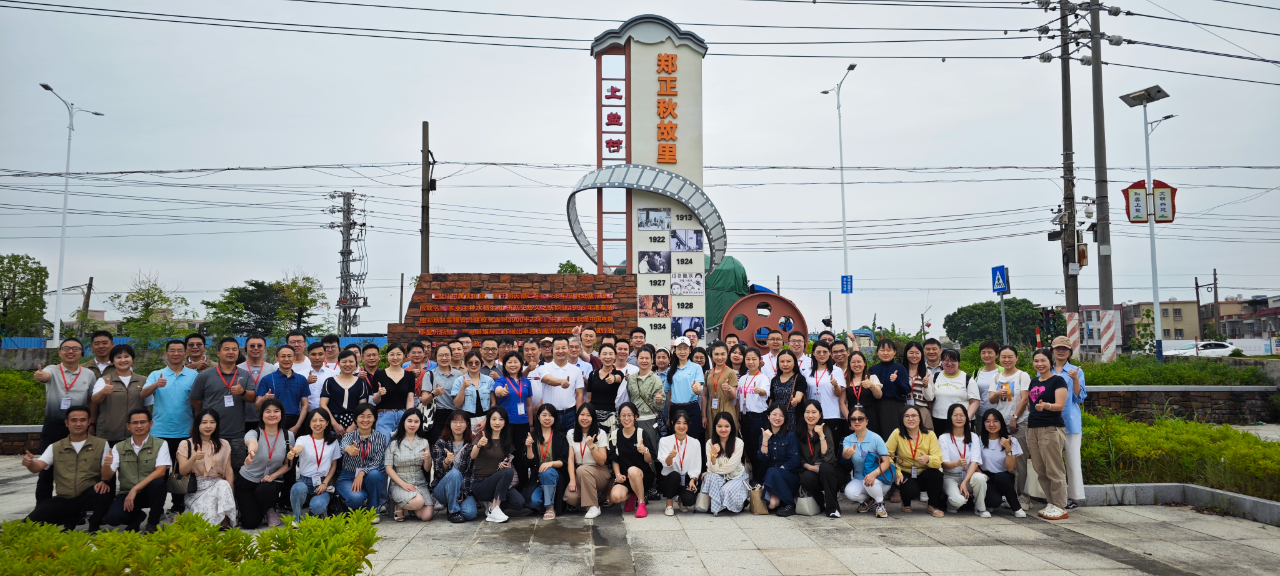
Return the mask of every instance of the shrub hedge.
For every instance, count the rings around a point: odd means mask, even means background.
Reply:
[[[1190,483],[1272,500],[1280,500],[1280,443],[1264,441],[1254,434],[1222,426],[1172,419],[1161,419],[1152,424],[1130,422],[1120,415],[1084,413],[1083,418],[1082,466],[1085,484],[1138,483]]]
[[[1159,385],[1242,385],[1267,386],[1272,384],[1262,369],[1254,366],[1236,367],[1226,363],[1204,358],[1181,358],[1160,363],[1152,356],[1129,356],[1121,355],[1112,363],[1098,363],[1084,362],[1079,364],[1086,374],[1087,384],[1095,386],[1109,385],[1122,386]],[[982,367],[977,344],[972,344],[962,349],[961,369],[971,374]],[[1018,368],[1035,375],[1031,363],[1032,348],[1019,349]]]
[[[43,423],[45,397],[44,386],[32,379],[31,373],[8,370],[0,370],[0,425],[37,425]]]
[[[57,526],[20,521],[5,522],[0,530],[0,574],[62,574],[84,576],[135,574],[174,576],[256,576],[353,575],[372,565],[368,559],[378,538],[371,523],[372,511],[358,511],[348,515],[322,519],[310,516],[302,520],[298,529],[272,528],[253,534],[237,530],[223,531],[193,513],[182,514],[172,523],[151,534],[103,531],[93,535],[78,531],[64,532]]]

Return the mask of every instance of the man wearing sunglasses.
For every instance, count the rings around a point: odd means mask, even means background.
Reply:
[[[44,383],[46,400],[44,422],[41,431],[41,451],[70,435],[66,423],[67,411],[71,406],[89,406],[95,379],[90,369],[79,364],[83,351],[83,345],[79,339],[70,336],[62,341],[58,353],[61,364],[39,368],[32,377],[37,381]],[[39,504],[53,497],[54,481],[52,468],[41,470],[37,481],[36,500]]]
[[[266,345],[265,337],[257,336],[251,336],[246,340],[245,347],[246,361],[239,364],[238,367],[249,372],[253,390],[257,390],[258,383],[262,377],[274,372],[279,368],[274,364],[265,361]],[[245,402],[245,415],[246,429],[255,428],[259,420],[257,411],[254,403]]]

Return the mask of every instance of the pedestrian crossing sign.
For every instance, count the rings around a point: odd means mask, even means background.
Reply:
[[[1006,266],[997,266],[992,268],[992,289],[995,294],[1005,294],[1010,292],[1008,270]]]

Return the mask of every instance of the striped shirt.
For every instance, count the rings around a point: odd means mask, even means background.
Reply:
[[[367,472],[384,469],[384,456],[388,443],[387,437],[376,430],[372,430],[368,438],[362,439],[358,430],[346,434],[339,440],[339,447],[343,455],[342,471],[354,473],[361,471]],[[356,446],[358,453],[355,457],[345,453],[345,449],[349,446]]]

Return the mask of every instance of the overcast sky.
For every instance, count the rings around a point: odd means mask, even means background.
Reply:
[[[18,10],[0,1],[0,169],[62,172],[66,142],[66,109],[38,83],[49,83],[66,99],[106,116],[77,115],[72,172],[377,163],[383,167],[120,176],[119,181],[72,180],[65,283],[72,287],[95,277],[94,309],[106,307],[103,294],[126,289],[133,273],[153,272],[196,304],[248,279],[272,280],[296,269],[319,277],[336,298],[339,233],[325,228],[331,190],[368,194],[368,303],[359,332],[383,332],[399,313],[399,275],[419,273],[418,226],[420,121],[430,121],[440,189],[433,195],[433,272],[553,272],[565,259],[593,268],[569,235],[564,205],[571,186],[588,168],[483,167],[444,163],[492,162],[576,165],[595,163],[594,62],[587,51],[486,46],[241,29]],[[704,64],[706,189],[729,225],[729,254],[743,262],[751,279],[796,301],[813,329],[827,313],[828,291],[834,291],[835,326],[843,328],[838,171],[711,168],[733,166],[833,167],[838,164],[835,96],[819,94],[839,81],[848,62],[859,63],[844,86],[844,153],[847,166],[896,169],[847,171],[854,324],[918,326],[922,312],[941,335],[943,317],[961,305],[991,299],[989,269],[1008,264],[1015,294],[1046,306],[1063,302],[1058,248],[1042,234],[1062,197],[1060,168],[1062,153],[1060,65],[1020,59],[965,60],[961,56],[1030,56],[1052,47],[1052,40],[1012,39],[1054,17],[1039,10],[840,5],[725,0],[627,3],[391,0],[382,4],[612,20],[592,22],[340,6],[286,1],[75,1],[78,6],[239,20],[458,34],[567,39],[577,42],[359,32],[364,34],[584,48],[593,37],[635,14],[660,13],[702,36],[711,47]],[[1153,117],[1177,114],[1152,134],[1154,176],[1178,188],[1178,224],[1162,226],[1158,242],[1162,298],[1193,298],[1193,276],[1205,283],[1216,266],[1225,294],[1280,294],[1275,255],[1280,204],[1280,178],[1280,87],[1107,66],[1104,87],[1113,214],[1116,302],[1151,299],[1150,255],[1145,225],[1126,224],[1120,189],[1144,177],[1141,111],[1124,106],[1117,96],[1158,83],[1173,96],[1152,106]],[[50,290],[56,286],[61,178],[21,178],[0,176],[0,253],[28,253],[50,267]],[[1280,59],[1280,37],[1133,16],[1105,17],[1103,32],[1150,43]],[[1138,45],[1105,48],[1105,62],[1280,83],[1280,65]],[[1199,0],[1121,0],[1133,12],[1273,32],[1280,29],[1280,11]],[[1090,69],[1071,64],[1079,196],[1094,196]],[[715,27],[704,24],[992,29],[1001,31],[880,31]],[[732,45],[728,42],[915,40],[994,37],[983,41],[873,44]],[[1097,265],[1082,272],[1080,302],[1097,304]],[[728,53],[834,55],[848,58],[730,57]],[[81,303],[74,293],[64,300],[64,317]],[[902,55],[938,57],[918,60],[871,58]],[[903,243],[933,245],[864,249]]]

